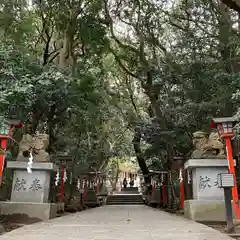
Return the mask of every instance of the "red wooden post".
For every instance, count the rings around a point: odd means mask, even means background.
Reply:
[[[61,178],[60,193],[60,201],[63,201],[64,197],[64,177],[65,169],[63,166],[61,169]]]
[[[7,149],[7,145],[8,137],[12,135],[12,127],[13,127],[10,123],[8,134],[4,134],[0,133],[0,145],[1,149],[3,149],[4,153]],[[5,154],[3,153],[1,154],[0,155],[0,186],[2,183],[3,173],[5,161]]]
[[[61,170],[60,177],[60,190],[59,199],[60,201],[64,201],[64,192],[65,178],[65,174],[67,167],[71,165],[72,163],[72,158],[67,152],[63,152],[57,156],[57,163],[58,163]]]
[[[227,136],[228,137],[225,137],[227,153],[228,160],[229,166],[229,172],[233,174],[234,178],[234,187],[232,189],[232,193],[233,203],[235,211],[236,218],[239,219],[240,219],[240,210],[238,200],[238,191],[236,181],[236,177],[235,173],[234,162],[232,154],[231,137]]]
[[[180,196],[181,204],[181,208],[184,209],[185,194],[184,187],[184,182],[183,173],[183,169],[180,169]]]
[[[173,159],[177,165],[177,166],[179,170],[179,178],[180,182],[179,183],[180,199],[181,205],[181,209],[184,209],[185,194],[184,181],[184,167],[185,157],[182,155],[178,156],[175,156]]]
[[[0,184],[2,184],[3,169],[4,169],[5,156],[3,152],[1,155],[0,153]],[[0,140],[1,146],[1,150],[2,148],[5,152],[7,148],[7,137],[3,138],[2,135]]]
[[[0,146],[5,152],[7,149],[7,142],[9,137],[11,137],[12,133],[12,129],[13,127],[18,128],[23,128],[24,126],[19,120],[15,120],[11,119],[13,120],[4,120],[2,123],[4,128],[3,130],[2,128],[3,132],[0,132]],[[0,186],[2,183],[2,179],[4,166],[5,160],[5,154],[3,153],[1,154],[0,152]],[[10,127],[7,127],[8,126]],[[10,130],[7,130],[8,129]]]

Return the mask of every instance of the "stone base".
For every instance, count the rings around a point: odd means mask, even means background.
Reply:
[[[184,202],[184,216],[188,219],[200,222],[225,222],[226,220],[225,204],[224,200],[187,200],[185,201]],[[233,212],[233,216],[235,215],[234,212],[234,208],[232,205]]]
[[[31,218],[37,218],[40,220],[48,220],[52,218],[55,218],[57,213],[57,205],[53,203],[39,203],[21,202],[0,202],[1,215],[2,214],[7,214],[5,215],[12,214],[25,214],[29,216]]]
[[[41,163],[37,162],[33,163],[32,169],[33,173],[28,173],[27,170],[28,162],[10,161],[7,164],[7,168],[14,170],[14,174],[13,178],[11,198],[11,202],[18,202],[23,203],[21,202],[38,203],[48,203],[49,199],[51,173],[57,171],[57,166],[53,163]]]
[[[223,189],[218,187],[218,175],[221,173],[228,173],[228,160],[226,159],[190,159],[184,164],[184,168],[188,171],[190,171],[192,175],[191,179],[192,181],[192,185],[193,199],[196,200],[202,201],[206,200],[208,201],[217,200],[221,201],[224,200],[224,193]]]

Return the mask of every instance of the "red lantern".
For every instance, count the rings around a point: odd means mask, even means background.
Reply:
[[[220,136],[223,137],[232,137],[234,134],[234,124],[235,122],[233,118],[231,117],[228,117],[224,118],[213,118],[211,124],[211,128],[219,130],[218,131]]]

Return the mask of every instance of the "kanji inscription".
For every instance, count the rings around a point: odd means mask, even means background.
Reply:
[[[26,191],[26,186],[25,188],[26,183],[27,183],[25,179],[22,178],[21,180],[18,178],[17,177],[15,183],[13,187],[13,191],[17,191],[18,192],[22,191]]]
[[[40,180],[36,178],[35,178],[32,183],[30,187],[29,186],[29,190],[33,190],[31,191],[35,192],[39,190],[43,188],[42,187],[40,183]]]
[[[215,181],[212,181],[210,177],[206,176],[202,177],[204,176],[200,176],[199,181],[199,189],[204,189],[208,188],[217,187],[218,185],[217,177]]]

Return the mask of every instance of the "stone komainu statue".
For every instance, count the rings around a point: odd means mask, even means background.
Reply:
[[[219,136],[217,132],[213,132],[208,135],[208,134],[204,132],[198,131],[193,134],[193,144],[195,148],[193,152],[191,157],[195,159],[207,158],[226,159],[226,156],[224,152],[224,145],[221,138]]]
[[[19,153],[17,159],[17,161],[28,161],[28,157],[25,156],[25,153],[31,149],[32,151],[33,149],[33,161],[36,162],[50,162],[50,156],[46,150],[49,144],[49,135],[47,134],[37,134],[34,136],[32,136],[28,134],[24,135],[23,136],[23,137],[19,144]]]

